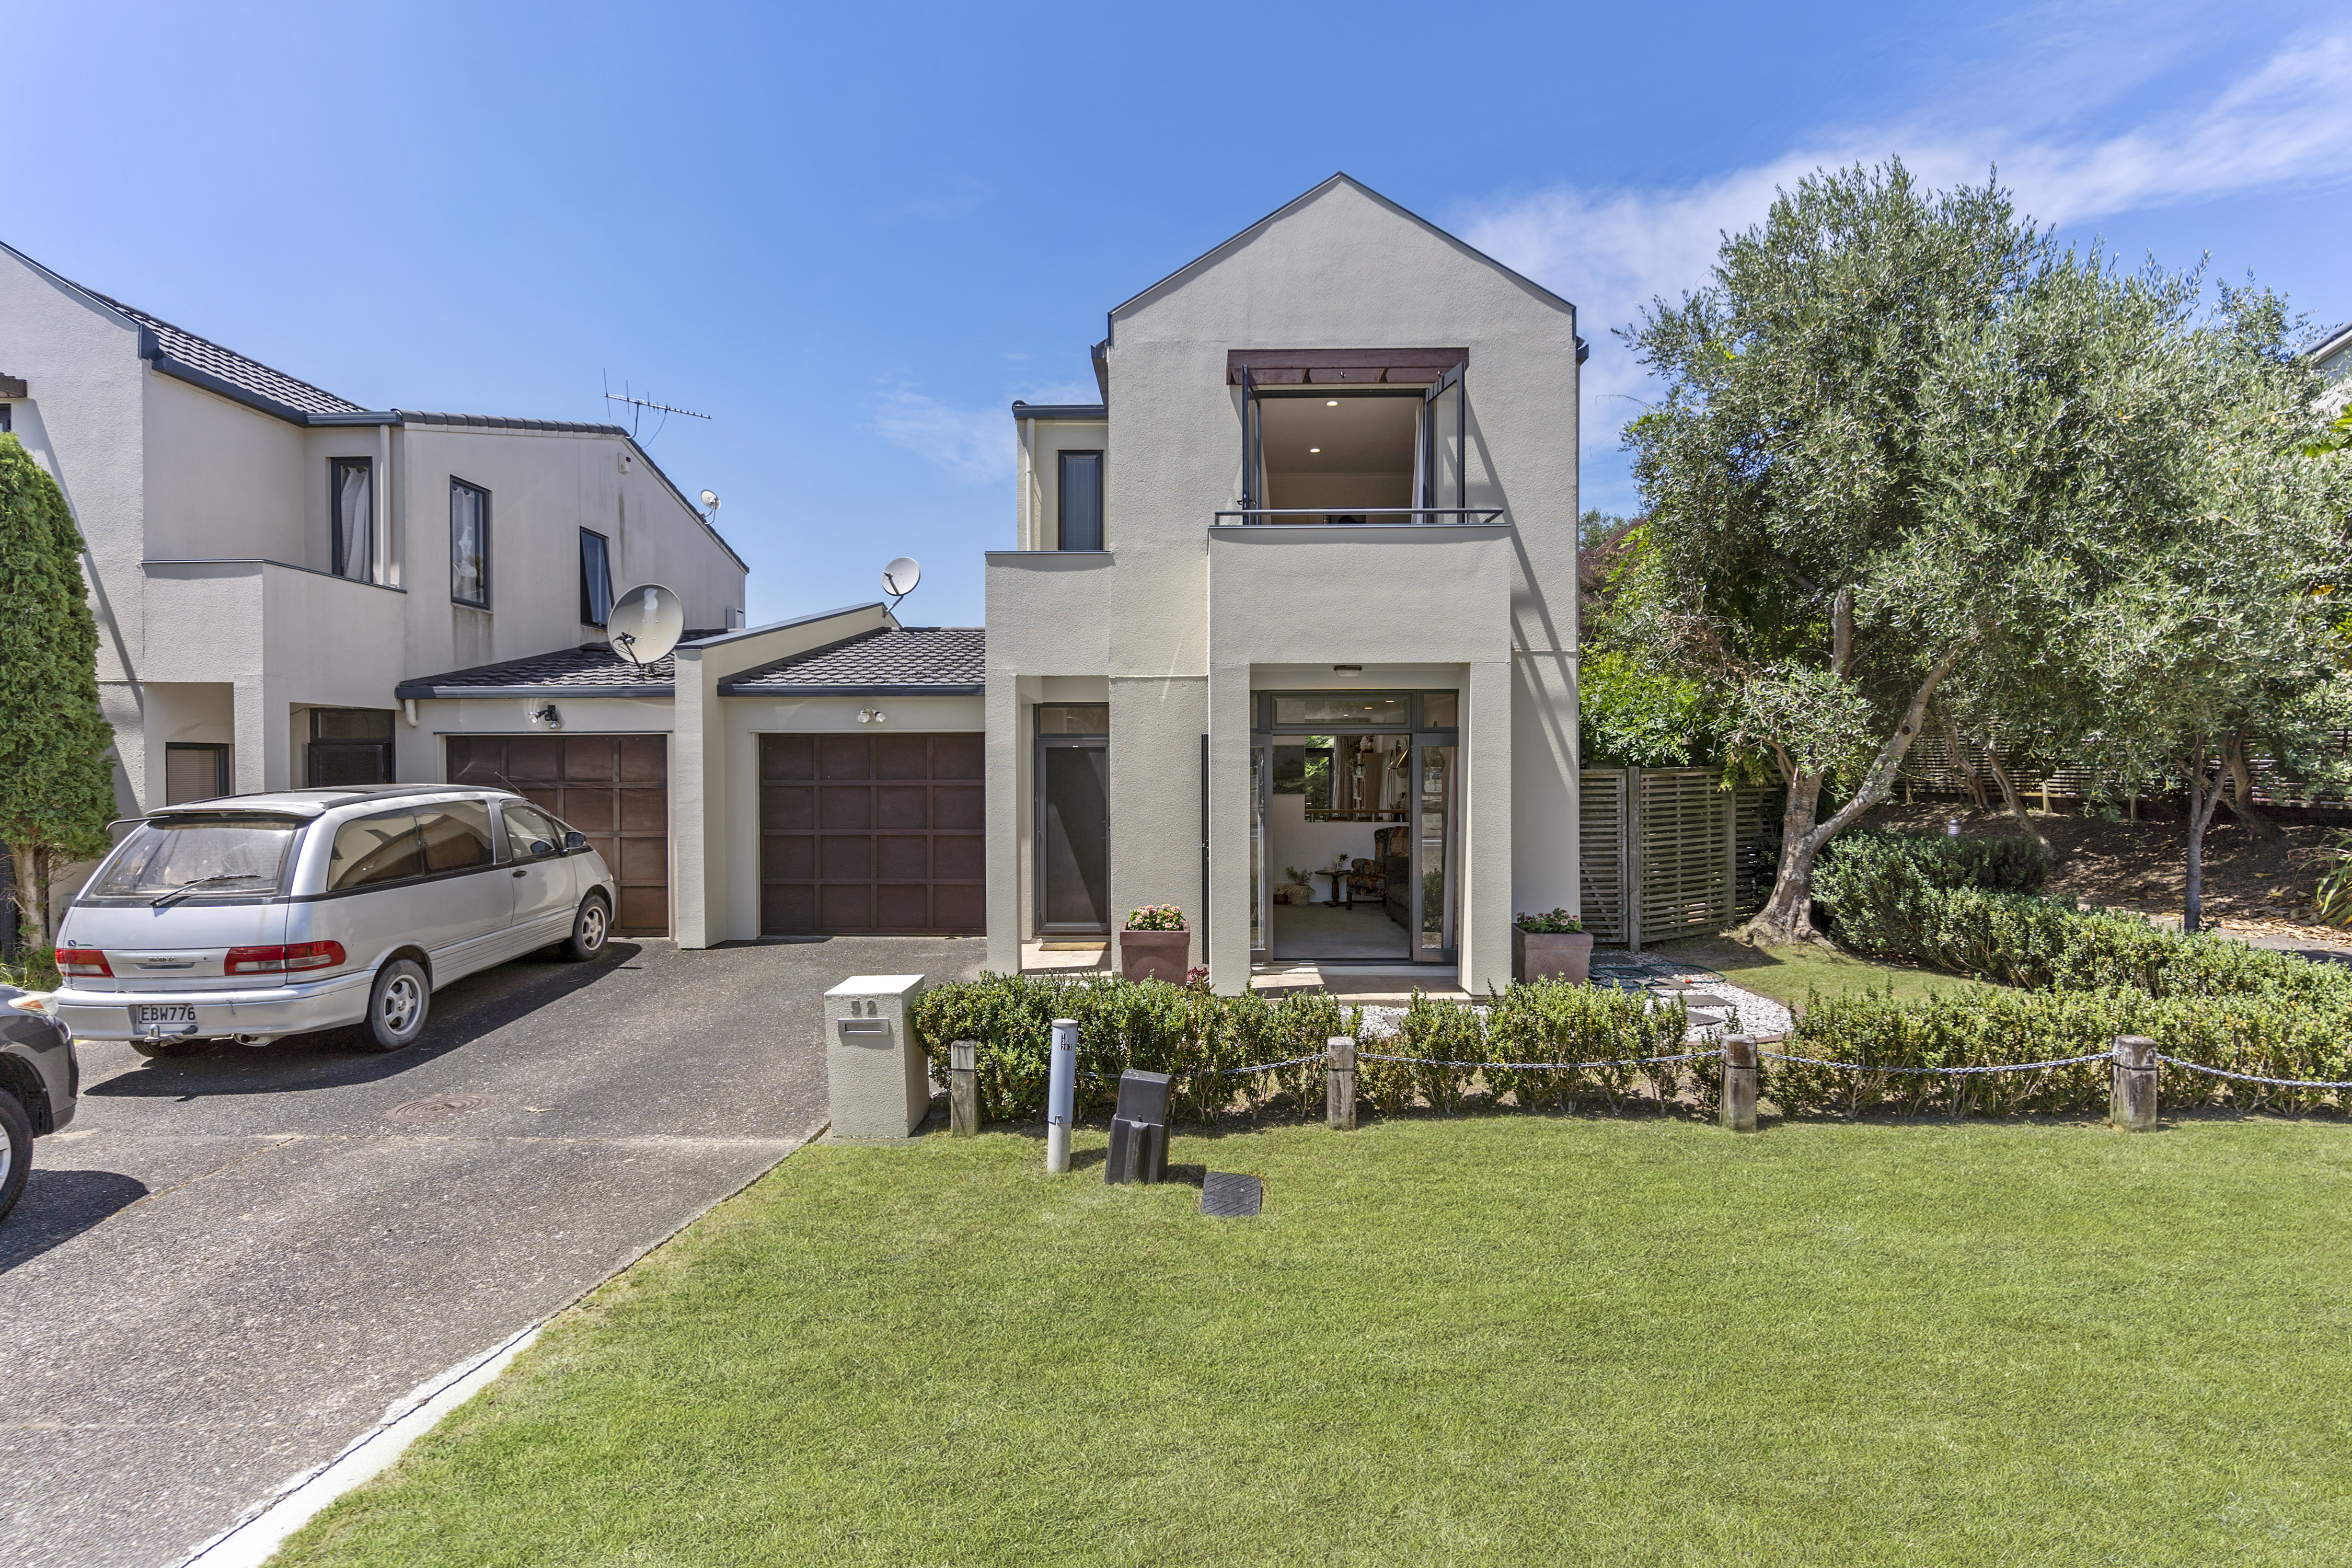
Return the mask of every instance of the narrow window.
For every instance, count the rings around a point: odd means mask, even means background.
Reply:
[[[487,490],[453,478],[451,483],[451,596],[456,603],[485,609],[489,608],[489,495]]]
[[[614,597],[609,558],[609,542],[605,536],[584,529],[581,531],[581,616],[583,623],[601,627],[606,625]]]
[[[0,401],[0,433],[9,433],[12,429],[12,404]]]
[[[331,571],[339,576],[363,582],[373,582],[373,516],[371,459],[363,458],[331,458]]]
[[[165,754],[165,805],[215,799],[230,794],[229,751],[226,745],[168,742]]]
[[[1065,450],[1059,454],[1060,550],[1098,552],[1103,548],[1102,487],[1102,452]]]

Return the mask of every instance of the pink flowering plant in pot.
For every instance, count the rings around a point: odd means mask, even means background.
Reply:
[[[1159,979],[1179,986],[1185,983],[1190,957],[1190,934],[1181,908],[1171,904],[1145,906],[1131,911],[1118,938],[1120,973],[1126,980]]]
[[[1589,983],[1593,936],[1583,929],[1580,919],[1559,908],[1550,911],[1517,914],[1513,922],[1513,977],[1522,982],[1555,978],[1579,984]]]

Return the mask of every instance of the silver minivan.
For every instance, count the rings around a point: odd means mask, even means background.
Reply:
[[[583,836],[511,791],[411,784],[232,796],[170,807],[145,816],[91,876],[64,917],[57,956],[63,982],[53,1005],[79,1037],[125,1040],[151,1057],[224,1037],[258,1045],[285,1035],[364,1024],[363,1042],[386,1052],[411,1044],[424,1029],[433,991],[462,976],[555,943],[572,960],[592,958],[606,945],[616,896],[612,871]]]

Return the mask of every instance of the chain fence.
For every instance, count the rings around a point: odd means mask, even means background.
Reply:
[[[2309,1080],[2275,1078],[2230,1071],[2158,1053],[2155,1058],[2157,1061],[2202,1074],[2234,1080],[2271,1086],[2315,1089],[2352,1089],[2352,1080]]]

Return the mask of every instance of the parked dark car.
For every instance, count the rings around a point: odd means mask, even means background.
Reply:
[[[31,1163],[34,1139],[66,1128],[74,1117],[79,1093],[79,1067],[68,1026],[46,1010],[46,996],[0,984],[0,1219],[13,1208],[26,1184]]]

